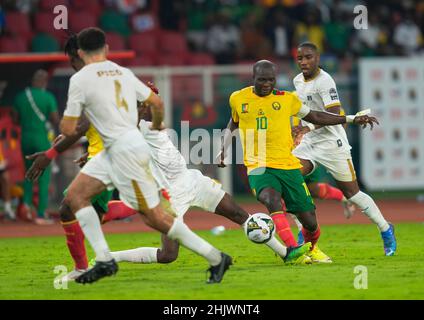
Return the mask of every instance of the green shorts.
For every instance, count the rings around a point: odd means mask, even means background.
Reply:
[[[91,203],[98,213],[103,214],[107,212],[108,210],[108,202],[112,199],[113,191],[115,190],[107,190],[107,189],[95,196],[91,199]],[[64,197],[66,194],[68,189],[65,189],[63,193]]]
[[[256,170],[263,170],[262,167],[251,172],[248,177],[250,186],[257,198],[263,189],[267,188],[271,188],[279,192],[284,200],[286,205],[287,211],[291,213],[298,213],[314,211],[315,207],[313,200],[307,187],[300,170],[296,169],[286,170],[282,169],[266,168],[262,174],[254,174]]]
[[[319,169],[320,168],[316,168],[313,172],[305,176],[304,175],[304,180],[306,184],[313,183],[318,183],[322,181],[321,173]]]

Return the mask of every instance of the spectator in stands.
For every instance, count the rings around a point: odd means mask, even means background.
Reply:
[[[16,96],[14,106],[14,118],[15,122],[20,124],[22,130],[21,137],[22,155],[27,155],[46,150],[50,148],[52,139],[54,138],[54,132],[51,132],[52,125],[57,126],[59,122],[59,118],[57,110],[57,103],[54,95],[46,90],[48,83],[48,73],[43,70],[37,70],[33,76],[32,81],[32,85]],[[50,180],[51,169],[49,167],[40,177],[38,181],[38,201],[37,216],[34,222],[41,225],[50,224],[54,222],[45,216],[48,202],[48,191]],[[26,217],[31,209],[33,197],[33,183],[25,179],[24,184],[24,213]],[[25,159],[25,167],[27,170],[31,166],[32,162]]]
[[[265,23],[266,23],[265,31],[267,36],[271,41],[273,45],[274,53],[278,58],[290,58],[290,50],[291,52],[290,44],[292,43],[292,39],[293,29],[291,25],[290,21],[286,15],[285,15],[283,10],[272,10],[272,16],[266,19]]]
[[[368,25],[368,29],[360,29],[356,30],[356,40],[353,44],[353,50],[361,56],[374,56],[380,53],[382,55],[384,48],[388,41],[388,33],[384,26],[381,25],[378,15],[372,12],[369,17]]]
[[[306,13],[306,22],[300,22],[296,25],[295,32],[295,47],[300,43],[307,41],[314,43],[317,47],[320,52],[323,52],[325,43],[325,35],[322,27],[320,23],[320,13],[314,8],[310,7]]]
[[[217,14],[215,22],[208,29],[206,46],[209,52],[211,52],[215,57],[216,62],[219,64],[227,64],[234,63],[239,52],[241,43],[240,36],[239,28],[235,25],[231,23],[228,13],[224,11]]]
[[[147,5],[147,0],[115,0],[115,3],[117,8],[120,12],[125,14],[130,15],[141,9],[145,8]]]
[[[272,51],[272,46],[268,38],[264,36],[263,28],[256,12],[252,12],[247,14],[241,22],[241,34],[240,39],[241,37],[242,46],[241,50],[242,52],[241,57],[246,60],[259,60],[264,58],[271,57]]]
[[[418,51],[423,42],[422,34],[419,28],[415,22],[414,22],[412,14],[408,11],[404,16],[404,20],[395,27],[393,40],[395,45],[397,45],[401,50],[401,54],[406,55],[412,55]]]

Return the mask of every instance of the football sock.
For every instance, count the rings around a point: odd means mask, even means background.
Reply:
[[[111,252],[112,257],[118,262],[124,261],[128,262],[139,263],[149,264],[150,263],[157,263],[157,256],[158,248],[148,247],[142,247],[134,249],[114,252]]]
[[[370,196],[360,190],[359,192],[349,199],[348,200],[353,203],[362,210],[363,213],[370,218],[370,220],[374,222],[378,227],[381,232],[387,231],[389,228],[389,224],[384,218],[374,201]]]
[[[77,211],[75,214],[83,231],[85,236],[91,245],[93,249],[96,254],[96,261],[110,261],[112,258],[108,245],[103,234],[98,216],[95,210],[92,206],[88,206]]]
[[[282,258],[283,258],[286,256],[287,252],[287,248],[285,247],[273,236],[269,241],[265,243],[271,249]]]
[[[302,228],[302,232],[304,239],[305,243],[310,242],[311,242],[312,245],[311,250],[313,249],[318,240],[320,236],[320,227],[318,226],[316,230],[312,232],[309,231],[304,228]]]
[[[179,219],[174,219],[173,224],[168,232],[167,236],[173,240],[177,240],[182,245],[207,259],[211,266],[215,266],[219,264],[222,259],[220,251],[215,248],[203,239],[198,236],[192,231],[190,230],[184,222]]]
[[[291,231],[289,223],[286,217],[286,213],[282,211],[276,211],[278,212],[271,213],[271,216],[275,225],[277,234],[278,234],[281,239],[285,244],[288,247],[292,247],[297,246],[297,242],[294,237]]]
[[[101,222],[105,223],[113,220],[124,219],[137,213],[137,211],[127,206],[121,201],[109,201],[108,204],[108,211],[103,216],[103,221]]]
[[[343,197],[344,197],[342,192],[341,190],[330,185],[326,183],[318,183],[319,190],[319,194],[318,195],[319,199],[328,200],[333,200],[342,201]]]
[[[62,227],[64,230],[67,242],[68,249],[71,255],[73,260],[74,260],[75,268],[83,270],[88,268],[88,264],[85,246],[84,241],[84,234],[77,220],[69,222],[62,222]]]

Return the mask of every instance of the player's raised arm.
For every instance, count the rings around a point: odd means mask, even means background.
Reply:
[[[364,128],[369,124],[372,131],[374,123],[379,124],[378,120],[375,117],[366,115],[358,115],[360,116],[355,115],[341,116],[326,112],[313,111],[311,110],[307,115],[303,117],[303,119],[314,124],[323,125],[334,125],[347,123],[351,123],[355,124],[360,125]]]
[[[68,94],[68,99],[66,108],[64,112],[64,115],[60,123],[60,130],[63,135],[68,136],[73,136],[77,134],[77,129],[78,121],[82,113],[82,109],[85,101],[85,98],[83,92],[79,87],[77,83],[75,76],[72,76],[70,82]]]

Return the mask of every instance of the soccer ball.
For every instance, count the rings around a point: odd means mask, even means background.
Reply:
[[[245,224],[245,232],[247,236],[251,241],[255,243],[262,244],[268,242],[273,236],[275,232],[275,226],[273,221],[271,217],[264,213],[256,213],[249,217]]]

